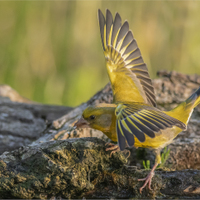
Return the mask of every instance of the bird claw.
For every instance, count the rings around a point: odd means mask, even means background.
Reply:
[[[117,149],[119,148],[116,149],[111,151],[110,156],[111,158],[112,154],[113,154],[121,150]]]
[[[109,145],[110,146],[106,148],[106,151],[114,150],[119,149],[119,146],[111,143],[106,143],[106,147],[107,146]]]
[[[108,142],[104,145],[107,146],[112,146],[110,147],[117,146],[115,144]]]
[[[110,156],[111,158],[112,154],[113,154],[117,152],[118,151],[120,151],[119,146],[111,143],[106,143],[106,146],[110,145],[109,146],[111,147],[106,148],[106,151],[111,151]]]
[[[148,183],[148,189],[151,190],[152,190],[151,185],[152,177],[154,176],[154,172],[151,171],[146,178],[140,179],[137,180],[140,181],[145,181],[144,185],[140,188],[140,193],[142,193],[142,191]]]
[[[128,159],[129,158],[131,154],[130,150],[126,149],[124,151],[126,154],[128,151],[128,156],[125,158]]]
[[[107,143],[104,145],[109,146],[111,147],[106,148],[106,151],[111,151],[110,156],[111,158],[112,154],[113,154],[119,151],[120,151],[120,150],[119,146],[112,143]],[[129,157],[131,153],[130,154],[130,150],[125,149],[124,151],[125,153],[128,152],[128,154],[127,159]]]

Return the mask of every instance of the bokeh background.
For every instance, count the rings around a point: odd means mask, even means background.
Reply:
[[[113,14],[119,12],[123,21],[127,19],[140,48],[144,59],[148,66],[151,77],[156,79],[156,72],[161,69],[174,70],[184,73],[192,74],[195,73],[200,74],[200,2],[196,1],[84,1],[77,1],[72,1],[0,1],[0,83],[4,83],[9,85],[15,89],[22,95],[32,100],[37,101],[42,103],[75,106],[89,99],[92,95],[105,86],[108,81],[105,65],[104,55],[102,50],[97,17],[97,9],[100,8],[105,14],[105,9],[109,8]]]

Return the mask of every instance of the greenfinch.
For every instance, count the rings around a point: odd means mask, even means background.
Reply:
[[[161,149],[170,144],[173,140],[182,130],[186,130],[187,125],[194,108],[200,103],[200,88],[195,92],[186,100],[170,111],[162,111],[156,108],[156,103],[154,91],[147,67],[143,60],[139,49],[131,31],[129,30],[129,26],[127,20],[121,25],[121,19],[118,13],[115,16],[114,20],[109,10],[106,10],[106,20],[105,18],[100,10],[98,10],[98,14],[101,37],[106,62],[106,66],[111,84],[114,98],[113,104],[101,104],[93,106],[90,106],[84,110],[81,119],[74,125],[81,128],[88,127],[102,131],[106,135],[113,141],[118,143],[120,150],[123,151],[128,143],[129,148],[133,146],[154,149],[156,156],[155,163],[147,177],[139,180],[140,181],[145,181],[144,185],[140,188],[140,194],[146,185],[151,189],[151,181],[157,166],[161,161],[160,153]]]

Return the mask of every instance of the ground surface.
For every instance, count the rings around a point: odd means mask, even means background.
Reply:
[[[95,95],[87,102],[75,108],[42,105],[28,100],[22,97],[15,91],[5,85],[0,87],[0,118],[1,122],[0,131],[0,150],[2,154],[0,156],[0,198],[50,198],[54,197],[69,198],[166,198],[200,198],[200,107],[195,109],[188,126],[188,130],[179,134],[173,144],[169,145],[170,151],[169,157],[162,169],[157,169],[152,184],[152,191],[145,189],[141,195],[138,190],[143,184],[136,179],[145,177],[149,171],[143,169],[143,160],[150,160],[152,165],[154,160],[154,156],[150,150],[138,149],[131,149],[131,156],[127,159],[123,152],[118,152],[110,157],[110,153],[105,151],[105,142],[109,140],[101,132],[90,129],[80,130],[73,130],[72,127],[86,107],[91,104],[96,104],[100,102],[112,102],[112,93],[109,85]],[[173,72],[159,71],[160,78],[153,80],[159,109],[171,109],[179,103],[189,97],[192,92],[200,86],[200,77],[195,75],[188,76]]]

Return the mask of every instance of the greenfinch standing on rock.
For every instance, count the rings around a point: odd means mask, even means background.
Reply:
[[[156,157],[154,165],[147,177],[139,180],[140,181],[145,181],[144,185],[140,188],[140,194],[147,183],[150,190],[151,188],[151,181],[157,165],[161,163],[160,150],[172,142],[175,137],[183,130],[186,130],[187,125],[194,108],[200,103],[200,88],[187,99],[171,111],[162,111],[156,108],[156,104],[154,90],[146,65],[144,62],[139,49],[131,31],[129,29],[129,25],[127,21],[121,24],[121,18],[118,12],[115,16],[114,20],[109,10],[106,10],[106,20],[101,11],[98,9],[98,14],[99,22],[102,44],[105,56],[107,69],[112,88],[114,99],[113,104],[100,104],[96,106],[90,106],[83,111],[82,118],[74,125],[81,128],[88,127],[99,130],[108,136],[112,141],[117,142],[121,152],[125,149],[127,143],[130,147],[134,146],[137,147],[150,148],[155,150]]]

